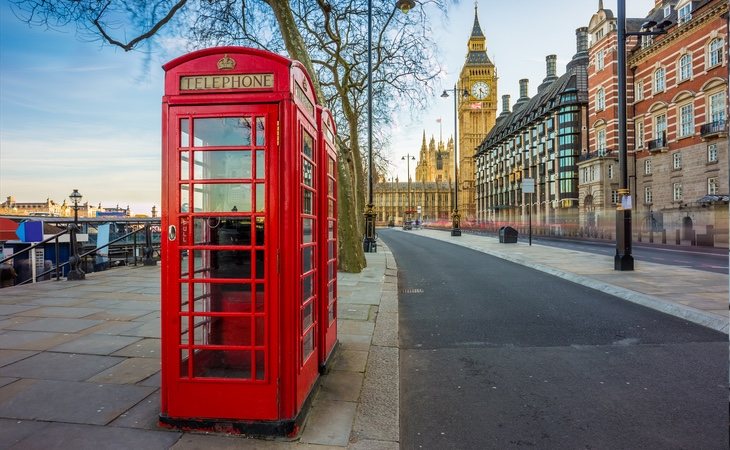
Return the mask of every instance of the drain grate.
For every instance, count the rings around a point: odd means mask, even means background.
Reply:
[[[424,292],[424,290],[420,288],[410,288],[408,289],[404,289],[400,291],[401,293],[408,294],[419,294]]]

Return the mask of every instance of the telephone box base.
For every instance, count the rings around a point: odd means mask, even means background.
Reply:
[[[169,417],[163,413],[159,413],[159,426],[167,428],[174,428],[183,431],[201,431],[258,437],[282,437],[295,438],[301,431],[301,427],[310,411],[313,399],[321,384],[321,379],[317,379],[302,406],[297,416],[293,419],[288,419],[269,421],[259,421],[228,419],[196,418],[183,418]]]
[[[256,436],[273,436],[290,437],[296,434],[299,427],[296,420],[264,421],[237,421],[222,419],[182,419],[167,417],[161,414],[159,416],[159,425],[168,428],[173,428],[185,431],[204,431],[231,434],[236,434]]]

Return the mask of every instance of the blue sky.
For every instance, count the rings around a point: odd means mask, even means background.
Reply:
[[[94,42],[79,41],[72,29],[49,30],[24,24],[13,15],[6,0],[0,0],[0,200],[12,195],[19,201],[42,201],[48,198],[61,202],[76,188],[91,203],[108,207],[129,205],[135,213],[149,213],[153,205],[160,205],[160,118],[163,75],[160,65],[179,54],[164,55],[122,51]],[[598,4],[598,0],[555,0],[548,2],[529,0],[480,0],[479,21],[487,39],[487,52],[499,71],[498,95],[511,94],[513,104],[518,96],[518,79],[529,78],[531,96],[545,76],[545,56],[557,53],[559,75],[575,52],[575,28],[587,25]],[[402,154],[419,152],[423,130],[439,139],[438,117],[442,117],[444,140],[453,134],[453,102],[436,95],[431,108],[418,117],[405,119],[393,124],[392,148],[386,150],[391,160],[399,163]],[[445,67],[444,87],[452,86],[463,64],[474,15],[474,2],[462,0],[452,8],[448,21],[436,17],[433,23]],[[628,0],[627,17],[643,17],[653,7],[653,0]],[[395,164],[392,172],[405,179],[406,165]],[[604,0],[605,7],[615,10],[615,0]]]

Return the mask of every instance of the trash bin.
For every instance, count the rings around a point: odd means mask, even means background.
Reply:
[[[499,228],[499,243],[517,243],[518,234],[517,230],[508,226],[504,226]]]

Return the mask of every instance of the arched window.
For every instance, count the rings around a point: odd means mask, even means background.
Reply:
[[[664,68],[660,66],[654,73],[654,82],[653,87],[654,87],[653,91],[655,94],[665,91],[665,82],[666,72]]]
[[[680,57],[678,65],[678,81],[684,81],[690,79],[692,75],[692,58],[691,54],[685,54]]]
[[[708,67],[713,67],[722,63],[723,41],[721,38],[715,38],[709,43],[708,48]]]
[[[596,108],[599,112],[605,109],[605,91],[603,87],[600,87],[597,92],[596,95]]]

